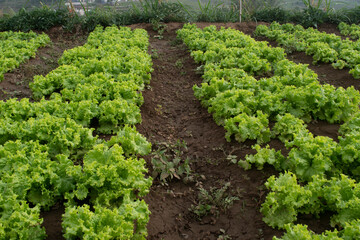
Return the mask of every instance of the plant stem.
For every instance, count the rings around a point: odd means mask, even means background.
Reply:
[[[242,0],[238,0],[240,1],[239,6],[239,21],[241,24],[242,20]]]

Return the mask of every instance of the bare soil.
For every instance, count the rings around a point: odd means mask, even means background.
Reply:
[[[184,140],[188,148],[184,155],[190,159],[193,180],[188,182],[174,179],[164,184],[156,178],[149,193],[145,199],[151,211],[150,221],[148,225],[148,239],[245,239],[270,239],[274,236],[281,236],[282,232],[268,227],[262,220],[262,216],[259,210],[267,194],[264,184],[268,177],[277,173],[270,166],[261,171],[255,169],[246,171],[234,164],[227,158],[231,155],[239,159],[254,151],[249,147],[255,142],[248,141],[244,143],[226,142],[224,129],[216,125],[211,116],[193,95],[192,85],[200,85],[202,81],[201,76],[196,73],[197,64],[193,61],[185,45],[176,40],[176,30],[182,27],[183,23],[168,23],[161,40],[150,24],[135,24],[131,28],[145,28],[150,36],[150,46],[149,53],[154,55],[152,79],[148,90],[143,92],[145,102],[141,109],[143,121],[136,128],[155,145],[162,142],[174,143],[178,140]],[[5,79],[0,85],[7,93],[0,95],[0,99],[11,97],[28,97],[32,95],[27,85],[35,74],[45,74],[57,66],[56,62],[64,49],[83,44],[87,36],[79,34],[73,36],[62,33],[61,29],[54,29],[49,32],[54,43],[51,47],[40,50],[38,56],[11,73],[5,74]],[[198,195],[200,189],[222,188],[226,183],[230,183],[228,194],[239,198],[227,211],[222,211],[200,218],[189,209],[199,203]],[[335,70],[328,64],[312,65],[312,58],[302,53],[291,53],[288,58],[296,62],[307,63],[311,69],[318,73],[321,82],[344,87],[353,86],[359,90],[360,86],[358,80],[353,79],[347,70]],[[49,239],[62,239],[61,226],[61,215],[65,210],[60,202],[51,210],[42,214]],[[299,222],[309,225],[312,230],[318,233],[330,228],[329,223],[330,214],[325,214],[318,219],[310,215],[300,216]],[[316,135],[328,136],[337,139],[339,126],[321,121],[314,121],[307,126]],[[226,24],[216,23],[216,26],[232,27],[251,35],[255,29],[257,23],[230,23]],[[286,150],[279,140],[271,140],[270,145],[286,154]],[[335,25],[323,25],[320,30],[338,33]],[[146,158],[151,176],[151,155]],[[196,23],[201,28],[215,23]]]

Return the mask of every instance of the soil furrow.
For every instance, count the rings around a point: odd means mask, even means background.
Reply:
[[[236,165],[232,164],[227,158],[230,154],[239,157],[243,157],[248,153],[253,152],[250,148],[252,141],[241,144],[235,142],[229,143],[224,139],[225,132],[223,127],[217,126],[211,116],[194,96],[192,86],[202,82],[201,76],[196,73],[197,64],[191,58],[186,46],[176,41],[175,29],[181,28],[181,24],[169,23],[162,39],[153,38],[159,34],[153,30],[150,24],[144,27],[150,33],[150,51],[158,56],[153,60],[154,70],[149,90],[143,92],[145,102],[141,110],[143,122],[136,128],[143,134],[155,145],[160,142],[174,143],[178,140],[184,140],[189,148],[184,154],[190,159],[190,164],[194,180],[188,183],[175,179],[168,181],[166,185],[155,179],[150,193],[145,199],[152,213],[148,227],[149,239],[219,239],[226,237],[233,239],[271,239],[275,235],[280,236],[281,232],[273,230],[263,222],[259,209],[266,194],[263,184],[269,176],[275,173],[271,168],[261,172],[255,170],[245,171]],[[198,194],[200,187],[210,192],[211,188],[218,190],[227,183],[231,184],[227,193],[239,199],[226,211],[215,212],[201,218],[188,209],[199,204]],[[150,155],[147,159],[151,171]]]

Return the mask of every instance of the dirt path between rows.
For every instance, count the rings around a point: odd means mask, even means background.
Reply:
[[[185,154],[190,160],[190,164],[194,181],[186,184],[176,179],[168,182],[168,186],[162,185],[159,180],[155,180],[149,195],[145,199],[152,213],[148,227],[149,239],[268,239],[275,235],[279,236],[281,233],[270,228],[261,220],[262,216],[259,212],[260,205],[266,195],[263,184],[273,171],[262,172],[258,171],[245,171],[225,158],[230,154],[244,157],[246,153],[250,152],[250,142],[245,144],[227,143],[224,137],[225,132],[223,128],[216,125],[211,116],[194,96],[192,88],[195,84],[199,85],[202,80],[200,75],[196,73],[197,64],[191,58],[186,46],[176,41],[175,30],[181,27],[181,25],[169,24],[162,40],[153,37],[158,34],[153,31],[150,25],[144,27],[150,33],[150,40],[151,52],[157,54],[157,58],[153,60],[154,70],[149,90],[143,92],[145,102],[141,109],[143,122],[137,129],[154,144],[161,142],[173,143],[179,140],[184,140],[189,148]],[[198,204],[198,198],[199,188],[210,189],[223,187],[226,183],[230,183],[228,194],[239,198],[227,212],[220,211],[219,216],[215,214],[200,218],[190,210],[191,206]],[[147,157],[148,163],[151,157]]]

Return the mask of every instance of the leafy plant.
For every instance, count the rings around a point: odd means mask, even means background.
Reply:
[[[271,22],[275,21],[281,23],[285,23],[289,21],[290,17],[290,12],[280,7],[276,7],[272,6],[271,7],[261,8],[263,9],[258,9],[251,14],[251,18],[255,19],[256,21]]]
[[[275,176],[270,177],[264,185],[268,188],[272,190],[267,196],[264,203],[262,204],[261,211],[264,216],[263,220],[269,225],[273,227],[282,228],[288,223],[292,223],[296,220],[299,209],[308,204],[311,198],[311,191],[304,188],[298,185],[296,176],[294,174],[285,172],[285,174],[280,174],[279,178],[275,178]],[[313,210],[319,210],[318,208]]]
[[[294,141],[294,140],[297,136],[301,136],[309,134],[309,132],[306,125],[303,120],[297,118],[292,115],[287,113],[288,114],[282,115],[284,116],[278,115],[277,117],[277,121],[274,126],[272,130],[272,137],[278,137],[281,141],[285,143]]]
[[[151,157],[152,155],[151,161],[153,169],[152,174],[153,178],[159,177],[159,179],[164,185],[168,181],[174,178],[178,179],[178,180],[182,179],[185,181],[189,181],[192,179],[191,175],[191,170],[189,162],[189,157],[184,159],[183,155],[187,148],[185,141],[177,140],[175,144],[161,143],[155,144],[156,150],[152,152]]]
[[[83,46],[75,48],[65,52],[59,61],[60,67],[52,71],[47,76],[35,76],[33,81],[30,86],[33,91],[34,97],[37,100],[43,97],[48,96],[59,105],[66,106],[68,115],[81,121],[84,126],[89,127],[92,122],[97,122],[100,126],[96,126],[98,131],[104,133],[114,133],[126,124],[135,124],[141,121],[139,106],[143,103],[143,98],[139,92],[150,79],[151,65],[151,58],[147,53],[148,41],[148,36],[145,30],[138,29],[133,31],[127,28],[108,27],[105,31],[102,27],[98,27],[89,36],[87,43]],[[79,112],[80,108],[83,113],[83,117],[80,117]],[[91,106],[86,112],[84,105]],[[69,102],[68,105],[63,102]],[[108,46],[112,46],[110,50]]]
[[[194,213],[200,219],[205,216],[209,214],[215,215],[217,218],[220,212],[227,211],[233,204],[233,202],[239,200],[239,198],[235,196],[231,196],[230,194],[226,193],[231,185],[229,182],[220,188],[213,187],[208,190],[201,187],[199,189],[198,199],[196,205],[191,205],[190,211]]]
[[[263,11],[267,9],[270,9],[274,7],[278,7],[281,3],[281,1],[277,0],[242,0],[242,4],[243,18],[246,19],[253,20],[255,14],[259,11]],[[232,2],[236,7],[239,10],[240,1],[232,0]]]
[[[151,55],[153,59],[158,59],[159,58],[159,54],[157,49],[151,49],[152,54]]]
[[[97,137],[93,137],[91,129],[83,127],[70,118],[60,118],[52,116],[47,113],[36,118],[31,118],[26,121],[15,121],[8,119],[1,119],[1,125],[0,144],[3,144],[10,140],[16,139],[24,141],[38,141],[44,144],[48,145],[48,151],[51,158],[55,159],[56,155],[60,154],[71,157],[75,160],[80,159],[84,153],[93,147]]]
[[[339,29],[341,34],[345,36],[349,36],[353,39],[358,39],[360,36],[360,26],[356,24],[353,24],[349,25],[344,22],[340,22],[342,23],[339,23],[338,28]]]
[[[153,21],[166,22],[184,22],[187,18],[187,13],[185,12],[182,4],[164,1],[152,0],[144,0],[137,3],[132,3],[132,16],[137,18],[137,22],[149,22]]]
[[[144,88],[144,84],[150,80],[151,58],[147,54],[148,36],[145,30],[133,30],[125,28],[110,27],[106,29],[99,27],[89,36],[86,46],[66,51],[60,61],[60,67],[44,77],[38,76],[32,86],[36,97],[41,101],[33,102],[28,99],[1,101],[0,158],[0,189],[2,193],[0,197],[0,207],[3,214],[0,218],[0,239],[45,239],[45,231],[41,226],[42,221],[39,217],[40,208],[48,209],[59,200],[66,200],[65,213],[63,217],[63,226],[65,238],[94,238],[109,239],[119,237],[126,239],[134,238],[143,239],[147,234],[146,227],[150,213],[145,202],[139,199],[148,193],[152,180],[146,177],[145,160],[136,158],[136,154],[147,154],[150,150],[151,146],[131,125],[141,120],[139,107],[143,101],[140,91]],[[89,126],[98,124],[101,131],[118,133],[109,142],[105,143],[94,135],[94,129]],[[26,39],[34,33],[17,35]],[[81,202],[87,200],[91,202],[91,207]],[[49,100],[43,98],[50,95]]]
[[[117,135],[112,137],[107,143],[108,146],[112,146],[115,144],[119,144],[122,148],[123,149],[126,156],[137,155],[145,156],[151,152],[151,143],[147,141],[145,137],[143,136],[138,132],[137,131],[135,127],[131,127],[127,125],[124,126],[124,127],[117,132]]]
[[[163,34],[167,27],[168,26],[162,23],[158,21],[160,20],[155,19],[151,19],[150,22],[154,31],[155,31],[159,34],[157,35],[155,35],[154,38],[163,39]]]
[[[197,21],[214,22],[234,22],[238,20],[239,18],[239,14],[234,3],[229,6],[223,1],[216,1],[209,0],[203,4],[202,4],[200,0],[198,0],[198,4],[200,11],[201,12],[197,14]]]
[[[230,240],[232,239],[231,236],[228,235],[224,229],[220,229],[219,232],[220,230],[220,234],[217,239],[218,240]]]
[[[107,208],[99,206],[95,206],[95,211],[90,210],[90,206],[85,204],[86,205],[75,207],[70,207],[66,208],[63,218],[64,237],[68,239],[73,239],[77,238],[84,239],[114,239],[118,238],[125,239],[143,239],[146,235],[147,237],[146,224],[148,222],[150,213],[144,201],[139,201],[135,202],[128,202],[124,204],[124,206],[117,208]],[[129,207],[133,211],[128,211]]]
[[[2,193],[0,197],[0,205],[2,209],[2,212],[0,220],[1,221],[0,238],[5,239],[29,239],[40,240],[45,239],[46,235],[45,229],[41,225],[43,220],[40,216],[40,206],[30,207],[26,201],[17,199],[17,196],[1,179],[0,184],[0,188]]]
[[[245,113],[240,114],[232,118],[227,119],[225,122],[225,130],[227,131],[225,136],[227,141],[231,142],[231,137],[233,134],[238,142],[243,142],[248,139],[255,140],[260,144],[270,141],[270,130],[268,127],[268,122],[267,115],[262,113],[261,111],[258,111],[256,116],[250,116]]]
[[[16,68],[22,63],[31,58],[35,57],[37,49],[45,46],[50,43],[50,39],[48,35],[44,34],[37,34],[31,31],[29,33],[15,32],[10,31],[6,32],[0,32],[0,42],[1,40],[0,51],[1,56],[0,59],[0,81],[2,81],[4,77],[3,74]]]
[[[52,27],[65,25],[68,20],[72,16],[69,16],[69,11],[64,7],[56,9],[43,5],[42,7],[31,9],[33,10],[27,10],[24,8],[20,9],[18,13],[13,16],[7,16],[0,19],[0,31],[10,31],[8,30],[17,31],[22,31],[27,32],[31,30],[39,30],[41,31],[46,30]]]
[[[319,61],[321,61],[327,63],[332,63],[336,61],[338,57],[338,53],[326,43],[317,42],[319,43],[314,42],[316,43],[311,43],[309,47],[305,51],[307,55],[313,55],[313,59],[314,59],[313,63],[314,65]]]
[[[290,224],[286,224],[285,228],[287,232],[280,238],[274,237],[274,240],[292,240],[301,239],[306,240],[319,239],[340,240],[345,238],[340,238],[338,235],[338,231],[334,229],[334,232],[329,231],[325,231],[325,233],[320,234],[316,234],[312,231],[308,229],[306,225],[296,224],[297,225]],[[353,239],[350,237],[349,235],[350,239]]]
[[[348,226],[358,220],[360,212],[358,204],[360,195],[358,191],[359,187],[356,181],[343,174],[327,179],[320,176],[314,176],[312,181],[305,185],[301,185],[297,183],[296,175],[287,172],[276,178],[273,176],[268,179],[266,186],[272,190],[262,206],[261,211],[264,215],[264,221],[273,227],[284,228],[288,229],[289,225],[295,221],[299,213],[312,214],[317,215],[325,210],[329,210],[335,212],[331,219],[331,226]]]
[[[306,8],[312,8],[319,9],[323,7],[323,8],[326,12],[330,10],[332,2],[332,0],[302,0]]]
[[[356,43],[348,39],[343,40],[341,37],[334,34],[328,34],[324,32],[321,32],[312,28],[305,29],[299,25],[286,24],[282,25],[275,22],[268,27],[264,26],[257,27],[258,30],[255,31],[256,35],[265,36],[271,39],[279,42],[279,44],[287,48],[290,52],[294,49],[298,51],[304,51],[308,54],[313,56],[314,64],[319,61],[332,63],[333,67],[341,69],[345,67],[351,68],[349,72],[355,79],[360,78],[360,54]],[[342,25],[343,28],[346,28]]]
[[[270,149],[268,144],[265,148],[261,148],[261,146],[257,144],[251,147],[257,151],[257,153],[253,155],[247,155],[245,156],[245,160],[242,160],[238,161],[238,165],[242,167],[246,170],[251,169],[251,164],[255,164],[258,170],[262,170],[265,163],[267,163],[274,166],[277,170],[281,170],[285,160],[284,156],[281,153],[281,151],[277,151],[274,149]]]
[[[178,59],[175,63],[175,66],[180,69],[182,69],[184,67],[183,62],[183,60],[182,59]]]

